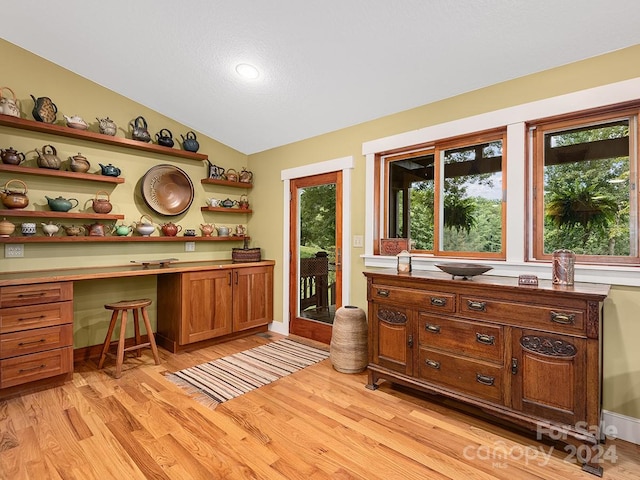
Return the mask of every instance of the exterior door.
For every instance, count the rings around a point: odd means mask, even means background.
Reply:
[[[290,333],[330,344],[332,325],[336,309],[341,306],[342,278],[342,171],[336,171],[291,180],[290,229],[290,303],[289,308],[290,322],[289,329]]]

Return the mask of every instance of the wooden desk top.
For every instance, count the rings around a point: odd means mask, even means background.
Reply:
[[[116,278],[137,276],[154,275],[223,269],[241,268],[274,265],[276,261],[266,260],[258,262],[235,263],[230,260],[212,260],[210,261],[184,262],[171,263],[164,266],[153,265],[145,266],[137,264],[130,264],[110,266],[102,266],[62,269],[48,270],[19,271],[0,273],[0,287],[43,283],[50,282],[71,281]]]

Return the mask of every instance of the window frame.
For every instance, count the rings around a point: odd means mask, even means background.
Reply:
[[[636,213],[632,227],[635,231],[635,247],[638,254],[634,256],[582,255],[576,255],[576,263],[581,264],[620,265],[640,265],[640,225],[637,213],[640,208],[640,197],[636,191],[640,183],[638,162],[640,158],[638,148],[640,108],[640,100],[570,113],[527,122],[531,151],[528,157],[532,179],[526,184],[529,192],[531,227],[527,240],[530,247],[527,261],[551,263],[552,253],[544,253],[544,195],[536,194],[544,191],[544,140],[546,134],[590,125],[594,126],[623,119],[629,119],[629,145],[630,189],[636,189],[635,203],[632,207]]]
[[[391,162],[434,154],[434,250],[411,250],[414,254],[427,255],[437,258],[454,258],[496,260],[505,260],[507,248],[506,194],[507,186],[507,128],[505,126],[496,128],[438,140],[425,144],[415,145],[400,149],[376,154],[376,165],[374,202],[381,218],[381,223],[375,228],[374,251],[375,256],[380,254],[380,240],[389,236],[390,205],[390,169]],[[497,252],[477,252],[442,250],[442,223],[444,176],[444,152],[452,149],[468,147],[496,141],[502,141],[501,172],[501,250]]]

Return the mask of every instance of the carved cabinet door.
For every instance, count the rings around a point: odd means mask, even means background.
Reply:
[[[513,328],[511,368],[512,382],[512,400],[513,408],[528,414],[573,426],[578,422],[585,421],[587,400],[585,379],[587,350],[586,339],[532,330]]]
[[[371,345],[372,349],[372,359],[374,364],[408,375],[413,375],[413,353],[414,339],[412,311],[408,309],[391,304],[379,303],[373,303],[372,331]]]

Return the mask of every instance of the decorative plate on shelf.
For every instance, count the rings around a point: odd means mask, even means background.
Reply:
[[[463,281],[474,276],[483,274],[492,269],[493,267],[487,265],[467,263],[446,263],[444,264],[436,264],[435,266],[446,273],[450,273],[454,279],[457,276],[463,277]]]
[[[192,182],[188,175],[181,169],[172,165],[162,164],[153,167],[149,169],[142,179],[141,183],[142,195],[148,206],[157,213],[167,216],[174,216],[185,212],[190,206],[194,197],[194,187]]]

